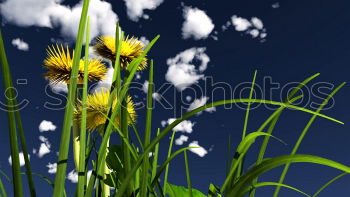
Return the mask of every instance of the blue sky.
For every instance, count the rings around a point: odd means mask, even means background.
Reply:
[[[257,98],[273,99],[279,101],[286,96],[288,89],[293,86],[293,82],[298,82],[316,73],[322,73],[308,88],[304,89],[306,97],[299,105],[308,108],[316,107],[334,87],[349,79],[350,27],[350,14],[347,9],[350,5],[349,1],[339,0],[333,2],[317,0],[303,1],[242,0],[230,1],[221,1],[134,0],[114,1],[91,0],[90,14],[92,22],[92,36],[113,34],[115,22],[120,21],[122,29],[128,34],[141,38],[146,43],[158,34],[162,35],[148,56],[155,60],[155,88],[161,98],[156,102],[153,123],[153,130],[163,126],[189,109],[207,102],[231,98],[246,97],[255,70],[258,70],[257,84],[261,90],[256,92]],[[31,151],[30,158],[35,172],[43,174],[54,180],[54,174],[50,174],[47,165],[56,163],[64,110],[58,100],[64,98],[64,89],[48,86],[48,81],[43,78],[45,71],[42,65],[46,55],[47,46],[56,43],[63,43],[73,47],[78,22],[80,1],[30,0],[2,0],[0,6],[2,29],[7,54],[18,93],[18,101],[28,101],[21,111],[28,146]],[[224,181],[228,135],[232,138],[234,149],[240,140],[245,111],[239,106],[231,106],[212,109],[192,118],[177,128],[176,139],[181,139],[175,147],[177,149],[196,142],[204,149],[199,153],[190,155],[190,168],[194,187],[206,192],[210,182],[220,186]],[[349,142],[349,127],[346,123],[350,121],[348,100],[350,92],[347,84],[335,97],[324,113],[345,122],[344,126],[318,117],[297,153],[314,154],[350,165]],[[300,133],[311,116],[302,112],[289,110],[282,115],[274,135],[286,142],[287,146],[273,140],[267,149],[267,158],[290,153]],[[297,164],[292,166],[285,182],[312,194],[324,183],[341,172],[326,167],[307,164]],[[8,135],[6,113],[0,114],[1,125],[0,140],[2,147],[0,154],[0,169],[10,174]],[[251,112],[248,131],[255,131],[272,112],[271,107],[259,106]],[[170,168],[170,182],[180,185],[186,185],[183,157],[179,157]],[[349,192],[350,177],[344,177],[319,196],[348,196]],[[139,78],[135,80],[134,89],[131,93],[137,103],[141,105],[145,102],[145,94],[143,88],[148,72],[138,73]],[[43,181],[37,177],[35,181],[39,189],[38,196],[45,196],[53,190]],[[261,143],[260,138],[248,153],[247,162],[250,166],[255,159]],[[282,168],[278,168],[263,176],[263,181],[276,181]],[[140,129],[144,128],[144,109],[139,109],[137,122]],[[273,188],[259,189],[257,196],[271,196]],[[167,138],[161,143],[162,155],[164,161],[168,144]],[[282,189],[281,196],[298,196],[299,194]],[[74,192],[74,184],[67,180],[67,189]],[[70,161],[67,174],[75,168]],[[47,108],[48,103],[55,104],[55,110]],[[169,102],[172,108],[168,109],[164,107],[165,101]],[[45,119],[44,123],[40,132],[39,126]],[[9,191],[12,187],[4,181]],[[0,101],[4,103],[4,96],[0,96]],[[101,85],[109,85],[107,81]]]

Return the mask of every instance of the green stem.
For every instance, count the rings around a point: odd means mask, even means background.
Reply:
[[[189,195],[189,197],[192,197],[193,196],[192,191],[192,187],[191,183],[190,174],[187,155],[187,150],[185,150],[184,153],[185,166],[186,170],[186,175],[188,187]]]
[[[5,91],[7,110],[8,121],[10,141],[12,164],[13,186],[14,196],[19,197],[23,196],[22,186],[22,182],[20,172],[19,154],[17,137],[16,126],[16,122],[15,115],[16,107],[14,101],[16,97],[15,97],[11,80],[11,75],[10,70],[7,59],[4,46],[1,30],[0,31],[0,53],[1,65],[3,74],[3,78]]]

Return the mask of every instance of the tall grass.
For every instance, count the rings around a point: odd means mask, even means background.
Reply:
[[[82,121],[73,135],[75,147],[74,152],[78,178],[76,193],[66,195],[82,197],[102,196],[125,197],[136,196],[141,197],[148,196],[157,197],[167,196],[176,197],[180,196],[201,197],[206,195],[196,189],[190,174],[190,165],[187,151],[198,147],[186,147],[173,151],[174,127],[183,121],[208,108],[233,103],[247,103],[241,141],[231,156],[232,145],[229,139],[228,148],[227,173],[222,183],[209,184],[207,196],[233,196],[238,197],[247,195],[254,196],[256,188],[265,187],[276,187],[275,197],[277,197],[281,187],[289,189],[307,196],[311,196],[297,188],[283,183],[289,167],[292,163],[311,163],[323,165],[343,171],[344,173],[332,179],[315,192],[315,197],[333,182],[350,172],[350,167],[341,164],[331,160],[311,155],[296,154],[304,137],[317,117],[342,124],[339,120],[320,113],[323,108],[334,94],[342,88],[345,83],[342,84],[330,94],[316,111],[311,110],[294,105],[303,95],[296,96],[300,89],[320,74],[316,74],[306,79],[293,89],[284,102],[279,102],[270,100],[254,99],[253,94],[257,73],[254,73],[249,98],[225,100],[210,103],[188,112],[163,129],[152,130],[154,80],[154,62],[150,59],[149,66],[149,72],[146,115],[144,128],[141,132],[134,123],[129,124],[130,115],[126,107],[129,87],[139,66],[150,50],[159,38],[159,35],[154,38],[139,57],[133,59],[125,70],[121,69],[120,55],[124,33],[116,23],[114,71],[108,104],[107,114],[103,114],[106,119],[105,123],[101,128],[101,142],[96,145],[96,138],[92,138],[91,134],[86,131],[87,118],[88,74],[90,23],[88,15],[89,0],[84,0],[73,59],[73,68],[71,74],[67,101],[62,129],[57,171],[54,183],[40,174],[54,189],[52,196],[57,197],[66,196],[65,190],[66,170],[68,160],[73,160],[68,157],[71,134],[73,124],[77,124],[74,120],[73,113],[78,96],[81,96],[82,112]],[[38,174],[32,173],[26,147],[25,139],[19,111],[13,108],[16,104],[10,70],[7,60],[2,35],[0,30],[0,53],[3,79],[6,92],[8,111],[8,121],[12,162],[12,176],[14,196],[23,196],[23,192],[19,159],[19,144],[17,138],[17,129],[20,136],[22,150],[25,156],[26,172],[31,196],[35,196],[35,186],[31,176]],[[287,109],[292,109],[312,115],[290,154],[268,159],[264,157],[271,137],[283,142],[272,135],[275,126],[279,119],[282,112]],[[256,131],[247,132],[252,103],[261,103],[280,107],[270,115]],[[173,185],[167,180],[172,161],[182,154],[184,157],[187,187]],[[260,137],[264,139],[257,159],[251,168],[248,168],[244,161],[248,151],[256,139]],[[266,172],[279,166],[286,166],[278,182],[259,182],[258,178]],[[79,62],[82,53],[84,37],[86,41],[85,48],[83,91],[77,94],[77,83]],[[164,150],[160,145],[161,141],[166,139],[172,133],[167,156],[163,161],[159,156],[159,151]],[[6,196],[6,191],[0,178],[1,196]],[[120,144],[110,144],[112,138],[117,136],[120,140]],[[90,166],[94,166],[89,181],[87,177],[87,171]],[[130,135],[132,129],[137,139],[137,144],[132,141]],[[97,156],[94,160],[91,154],[93,148],[97,149]],[[120,124],[116,124],[114,120],[118,120]]]

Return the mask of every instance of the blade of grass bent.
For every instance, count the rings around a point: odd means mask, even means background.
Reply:
[[[157,183],[158,178],[159,178],[170,162],[177,156],[181,153],[192,148],[199,148],[197,147],[186,147],[182,148],[178,150],[171,154],[169,158],[163,163],[162,164],[159,168],[158,171],[153,179],[151,183],[151,187],[154,187]]]
[[[293,103],[297,97],[294,97],[297,92],[307,84],[315,78],[321,74],[319,73],[317,73],[309,77],[300,83],[297,87],[293,88],[293,89],[290,94],[288,94],[287,98],[285,101],[285,103]],[[259,152],[258,158],[256,163],[258,164],[262,162],[270,137],[269,136],[265,136]],[[273,112],[276,113],[276,117],[273,119],[268,128],[267,133],[271,135],[279,118],[282,112],[285,108],[286,107],[280,107],[277,111]],[[255,189],[253,189],[250,193],[250,197],[253,197],[255,193]],[[259,131],[261,131],[266,127],[262,125],[259,129]],[[253,184],[257,183],[258,179],[254,180],[252,184]]]
[[[249,99],[233,99],[231,100],[224,100],[211,103],[205,105],[186,113],[181,117],[177,119],[172,123],[169,125],[162,131],[160,133],[150,144],[149,146],[145,147],[145,151],[149,151],[155,147],[160,141],[162,139],[177,125],[183,121],[196,114],[208,108],[233,103],[239,103],[252,102],[268,104],[280,106],[283,106],[287,108],[294,109],[312,114],[318,114],[316,115],[338,123],[343,124],[345,123],[325,115],[300,107],[285,103],[266,100],[254,99],[255,100]],[[117,197],[121,197],[123,194],[128,183],[128,182],[131,178],[135,174],[137,169],[141,164],[144,158],[146,158],[146,154],[144,153],[143,153],[136,162],[134,166],[125,179],[123,183],[120,187],[118,191],[115,196]]]
[[[337,180],[344,176],[350,174],[348,173],[343,173],[335,177],[330,180],[319,189],[312,197],[317,197],[318,195],[319,194],[330,185]]]
[[[148,146],[150,142],[151,138],[151,130],[153,102],[152,98],[153,90],[153,60],[150,61],[149,80],[147,96],[147,103],[146,122],[144,138],[144,146]],[[140,192],[140,196],[146,196],[147,192],[147,182],[149,166],[149,159],[145,159],[143,163],[142,172],[141,185]]]
[[[260,182],[253,186],[251,186],[247,188],[242,192],[241,193],[238,197],[242,197],[243,196],[251,190],[254,189],[261,187],[272,186],[278,186],[293,190],[297,192],[306,196],[311,197],[310,195],[294,187],[284,184],[282,184],[274,182]]]
[[[246,188],[252,181],[254,179],[264,173],[270,170],[279,166],[284,165],[290,162],[295,163],[311,163],[318,164],[330,167],[346,172],[350,173],[350,167],[344,165],[334,161],[320,157],[311,155],[300,154],[297,154],[293,155],[287,155],[276,157],[271,159],[267,159],[258,165],[254,167],[242,176],[240,179],[228,193],[228,196],[236,196]]]
[[[221,188],[221,193],[223,193],[225,192],[227,187],[235,182],[232,179],[234,174],[238,169],[238,167],[240,163],[245,156],[251,145],[255,142],[256,138],[261,137],[259,136],[264,136],[270,135],[271,138],[272,136],[271,135],[264,132],[253,132],[249,134],[248,134],[240,143],[237,148],[236,151],[234,158],[233,157],[232,162],[230,170]],[[280,141],[282,141],[277,138],[276,139]]]
[[[291,153],[291,155],[294,155],[297,151],[301,144],[306,134],[317,116],[315,115],[313,115],[303,130],[296,143]],[[328,96],[322,103],[319,107],[316,112],[319,113],[333,96],[347,83],[344,82],[340,85],[328,95]],[[287,163],[280,177],[279,182],[279,183],[283,183],[284,180],[289,168],[290,164],[291,163]],[[280,188],[278,185],[275,191],[274,196],[275,197],[277,197],[280,190]]]
[[[83,197],[86,183],[85,167],[85,163],[86,135],[86,131],[87,111],[87,107],[86,103],[87,99],[88,79],[88,71],[89,73],[88,66],[89,56],[90,34],[90,18],[88,15],[86,30],[85,54],[84,65],[84,80],[82,98],[82,103],[81,101],[82,109],[81,121],[80,130],[80,135],[79,139],[80,144],[79,157],[78,180],[77,197]]]
[[[69,147],[71,131],[72,119],[73,110],[74,106],[74,101],[76,96],[76,92],[78,73],[80,58],[82,47],[82,43],[83,41],[88,9],[89,5],[89,0],[84,0],[83,3],[77,38],[73,59],[73,63],[71,75],[70,80],[70,87],[68,93],[68,98],[65,113],[60,145],[57,166],[57,171],[55,179],[55,185],[53,195],[55,197],[60,197],[63,195],[64,185],[65,185],[66,171],[68,156]]]
[[[8,123],[9,129],[10,145],[12,162],[12,166],[13,186],[14,196],[19,197],[23,196],[22,186],[22,182],[20,173],[20,169],[19,154],[17,136],[16,127],[15,110],[14,99],[16,99],[13,90],[14,89],[11,82],[11,75],[9,65],[7,59],[3,40],[1,30],[0,31],[0,53],[1,65],[3,77],[5,92],[7,109]]]

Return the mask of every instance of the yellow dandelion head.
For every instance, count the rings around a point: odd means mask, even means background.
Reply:
[[[56,47],[52,46],[47,48],[47,57],[44,61],[44,66],[48,71],[43,75],[47,78],[53,83],[64,82],[68,84],[70,79],[72,68],[73,63],[73,59],[68,48],[68,45],[65,49],[62,44],[60,46],[56,44]],[[88,77],[90,81],[98,81],[103,80],[106,74],[107,70],[103,63],[97,59],[92,59],[88,61]],[[80,60],[79,66],[78,77],[78,83],[83,83],[84,69],[84,61]],[[74,55],[74,50],[73,53]]]
[[[87,121],[86,126],[89,131],[93,131],[94,130],[100,126],[104,125],[106,121],[106,117],[108,112],[108,102],[110,94],[110,92],[106,90],[101,90],[100,92],[96,92],[87,96],[86,106],[87,112]],[[128,96],[127,99],[127,110],[130,115],[128,122],[130,124],[134,122],[135,122],[136,117],[135,106],[130,96]],[[75,118],[79,123],[81,122],[82,106],[81,104],[82,103],[78,104],[75,110]],[[115,125],[119,127],[119,119],[118,116],[115,120]],[[118,100],[116,98],[113,103],[112,109],[113,108],[114,110],[115,104],[116,106]]]
[[[132,60],[140,56],[143,52],[145,47],[141,41],[134,37],[128,37],[127,35],[127,37],[123,39],[121,46],[120,53],[120,61],[121,67],[125,69],[129,64]],[[115,44],[115,38],[110,36],[101,36],[103,37],[99,37],[97,43],[94,47],[95,51],[100,55],[112,61],[113,63],[115,60],[116,51]],[[143,59],[138,68],[138,70],[142,70],[146,68],[147,66],[147,58],[143,58]]]

